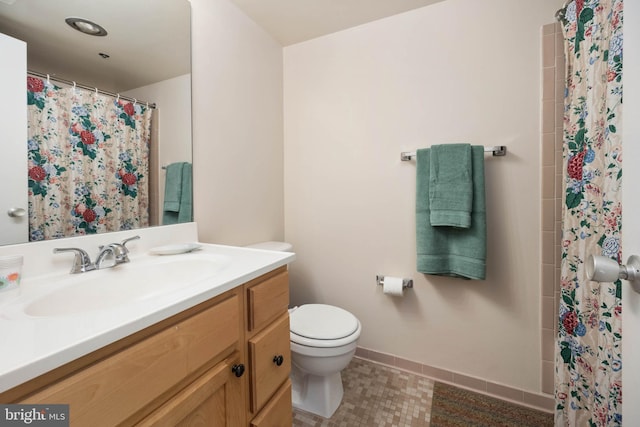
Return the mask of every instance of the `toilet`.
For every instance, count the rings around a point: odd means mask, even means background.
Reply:
[[[342,401],[343,391],[341,372],[349,363],[355,354],[358,339],[361,332],[361,324],[353,314],[339,307],[323,304],[306,304],[290,309],[290,324],[292,400],[294,407],[327,418],[331,417]],[[264,242],[247,246],[251,248],[292,252],[292,245],[282,242]]]

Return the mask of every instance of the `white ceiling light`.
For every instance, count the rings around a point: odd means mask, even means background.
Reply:
[[[83,18],[75,17],[69,17],[64,20],[67,24],[76,30],[89,35],[96,36],[107,36],[107,31],[103,27],[91,21],[87,20]]]

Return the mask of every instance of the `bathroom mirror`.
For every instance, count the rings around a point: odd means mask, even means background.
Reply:
[[[76,82],[81,85],[155,104],[153,130],[158,136],[156,159],[150,174],[156,173],[157,188],[153,190],[157,193],[149,222],[153,225],[161,223],[162,199],[164,187],[164,166],[174,162],[192,162],[191,152],[190,1],[183,0],[0,0],[0,32],[27,42],[27,69],[45,75],[50,75],[53,83],[58,85],[57,79]],[[107,31],[107,36],[91,36],[75,30],[64,21],[70,17],[80,17],[96,23]],[[1,185],[22,185],[27,192],[27,176],[23,179],[3,180]],[[180,105],[171,105],[177,98]],[[175,119],[177,110],[182,117]]]

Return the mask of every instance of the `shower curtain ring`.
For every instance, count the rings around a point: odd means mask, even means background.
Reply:
[[[120,95],[118,92],[117,95],[116,102],[119,102],[120,96]]]
[[[47,76],[47,83],[50,83],[50,75],[49,74],[45,75]]]
[[[99,93],[98,89],[99,88],[95,87],[95,94],[98,95]]]
[[[134,107],[137,103],[137,100],[138,99],[134,98]]]

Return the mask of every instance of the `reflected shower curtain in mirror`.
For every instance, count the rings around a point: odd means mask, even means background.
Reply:
[[[146,227],[149,221],[148,203],[149,150],[151,111],[145,106],[76,88],[62,88],[39,78],[27,77],[28,124],[28,192],[29,230],[31,241]]]
[[[564,187],[561,280],[555,387],[556,415],[555,426],[613,426],[622,424],[621,282],[599,283],[588,280],[585,270],[585,261],[589,255],[603,255],[621,262],[621,233],[622,207],[621,203],[622,147],[621,132],[622,88],[623,0],[573,0],[567,7],[564,25],[566,64],[566,79],[563,149]]]

